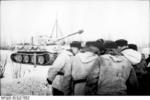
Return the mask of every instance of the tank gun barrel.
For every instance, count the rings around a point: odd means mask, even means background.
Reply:
[[[60,38],[53,42],[57,42],[66,38],[77,34],[81,34],[85,31],[82,30],[79,30],[79,31],[68,35]]]

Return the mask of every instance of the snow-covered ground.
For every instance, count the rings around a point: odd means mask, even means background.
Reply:
[[[52,95],[51,90],[51,86],[47,87],[46,84],[46,82],[47,72],[50,66],[37,66],[36,69],[33,65],[19,64],[12,62],[10,58],[11,53],[13,53],[12,51],[4,50],[0,50],[1,63],[2,62],[6,60],[4,59],[7,59],[7,63],[5,68],[4,77],[0,79],[0,95],[33,95]],[[148,53],[145,51],[149,51],[149,48],[148,50],[142,49],[144,50],[146,50],[142,52],[144,53]]]
[[[1,83],[0,87],[1,89],[0,94],[3,95],[51,95],[51,86],[47,87],[46,86],[46,80],[48,68],[51,66],[37,66],[36,69],[33,65],[19,64],[12,62],[10,58],[11,53],[14,53],[11,51],[6,50],[2,50],[0,51],[1,61],[7,59],[7,63],[5,68],[4,77],[0,79],[0,83]]]

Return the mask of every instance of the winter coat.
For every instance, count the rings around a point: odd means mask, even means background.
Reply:
[[[142,94],[147,92],[147,90],[146,90],[148,86],[147,82],[148,78],[147,64],[145,58],[140,52],[132,50],[133,49],[126,49],[122,51],[122,53],[132,64],[134,69],[139,83],[139,87],[137,91],[136,90],[136,94]],[[134,89],[129,89],[132,90]]]
[[[86,80],[87,76],[91,70],[93,66],[99,66],[94,64],[96,63],[94,62],[98,61],[98,56],[95,54],[91,52],[87,52],[89,51],[86,52],[77,54],[74,58],[73,56],[72,63],[72,73],[74,88],[74,93],[72,94],[77,95],[84,95],[85,93],[84,86],[85,88]]]
[[[140,63],[140,62],[142,58],[142,54],[139,52],[132,49],[124,49],[126,50],[122,50],[121,52],[131,63],[133,65]]]
[[[148,81],[149,83],[149,77],[148,73],[149,75],[146,61],[144,57],[142,57],[142,60],[140,61],[141,62],[135,65],[133,65],[134,69],[136,73],[137,78],[139,83],[139,88],[138,93],[139,95],[144,94],[150,93],[148,90],[148,87],[150,87]]]
[[[52,87],[59,90],[60,91],[64,92],[65,95],[65,91],[63,86],[65,85],[61,83],[65,82],[64,81],[64,76],[70,75],[71,73],[71,68],[70,70],[71,66],[71,57],[74,55],[69,51],[65,51],[61,52],[54,62],[52,66],[52,67],[49,68],[48,73],[48,80],[52,82]]]
[[[147,66],[150,62],[150,54],[146,60]]]
[[[142,58],[140,62],[137,64],[133,65],[135,71],[138,78],[142,78],[143,76],[147,74],[147,69],[146,71],[147,65],[145,58]]]
[[[126,95],[127,93],[127,88],[126,83],[130,75],[132,75],[131,78],[132,78],[129,83],[130,83],[134,84],[131,86],[137,86],[137,81],[135,73],[133,74],[135,75],[130,74],[131,70],[133,70],[133,67],[132,67],[130,62],[123,56],[119,55],[115,56],[113,56],[109,54],[104,54],[106,55],[102,55],[99,59],[100,63],[100,66],[93,66],[93,68],[87,78],[87,81],[85,89],[86,93],[86,95]]]

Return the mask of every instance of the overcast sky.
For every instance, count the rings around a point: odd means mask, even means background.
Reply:
[[[50,35],[54,24],[57,17],[60,27],[63,33],[67,34],[78,31],[79,29],[83,29],[84,33],[81,38],[84,40],[94,40],[99,38],[110,39],[117,40],[115,39],[123,38],[127,39],[131,43],[148,43],[150,38],[149,25],[150,24],[149,17],[149,11],[150,13],[149,4],[149,0],[112,0],[83,0],[79,1],[71,0],[58,0],[54,1],[54,0],[35,1],[35,0],[30,1],[1,1],[1,39],[2,43],[7,41],[8,43],[15,42],[21,42],[30,40],[31,36],[42,35]]]

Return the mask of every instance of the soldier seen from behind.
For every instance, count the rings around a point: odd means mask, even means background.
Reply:
[[[139,84],[139,88],[136,94],[139,95],[147,94],[148,92],[149,91],[145,88],[148,88],[146,84],[147,84],[146,79],[147,81],[147,72],[146,67],[147,67],[144,56],[138,51],[138,49],[137,45],[133,44],[128,44],[128,41],[123,39],[120,39],[116,41],[117,47],[118,45],[118,50],[130,61],[133,66],[137,76]],[[128,92],[130,92],[129,90]]]
[[[137,64],[141,61],[142,57],[141,53],[137,51],[130,48],[128,48],[128,41],[124,39],[120,39],[115,41],[117,45],[118,49],[118,51],[124,55],[131,63],[133,65]]]
[[[63,84],[64,80],[64,76],[68,76],[66,75],[70,74],[71,62],[71,57],[75,55],[79,52],[80,52],[81,44],[80,42],[76,41],[75,41],[70,44],[71,50],[65,50],[60,53],[54,62],[52,66],[53,67],[50,67],[48,71],[48,75],[47,80],[48,84],[52,85],[52,91],[53,95],[67,95],[69,94],[67,89],[63,87],[65,87],[65,84]],[[68,83],[70,82],[65,82]]]
[[[132,66],[130,62],[123,56],[117,51],[117,46],[115,42],[111,41],[105,41],[104,44],[105,49],[105,54],[100,56],[99,59],[99,66],[95,66],[93,65],[91,70],[88,76],[87,77],[86,85],[85,87],[86,95],[126,95],[127,93],[127,87],[126,83],[130,84],[130,85],[135,92],[138,86],[138,82],[136,76],[136,75]]]
[[[132,66],[134,67],[139,83],[139,89],[138,94],[141,95],[146,95],[150,94],[150,88],[149,83],[150,85],[150,79],[148,71],[148,69],[147,65],[148,67],[145,56],[144,54],[140,54],[142,55],[142,59],[141,59],[140,63],[139,63],[135,65]],[[138,51],[138,48],[136,44],[128,44],[128,47],[131,49]]]
[[[95,41],[88,41],[90,42],[86,42],[86,46],[84,48],[81,53],[79,53],[75,56],[73,58],[71,61],[72,61],[72,75],[73,91],[72,89],[73,95],[85,95],[85,87],[87,75],[89,74],[93,66],[99,66],[97,62],[98,60],[98,55],[100,52],[100,48],[99,48],[101,44]]]

